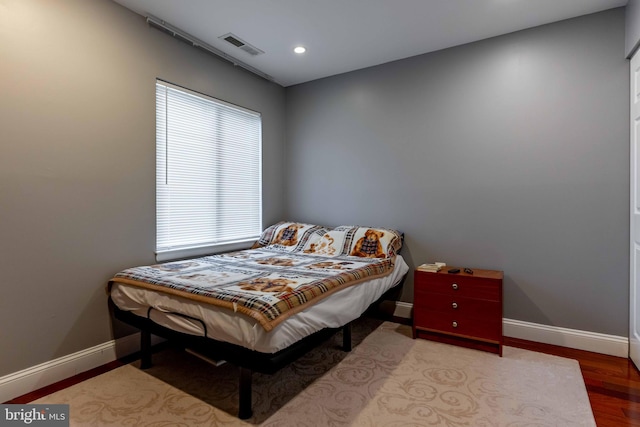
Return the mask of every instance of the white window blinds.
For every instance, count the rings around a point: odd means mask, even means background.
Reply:
[[[261,168],[261,117],[258,113],[186,90],[157,80],[156,87],[156,184],[157,227],[156,250],[159,260],[206,253],[215,251],[215,247],[256,240],[262,231]]]

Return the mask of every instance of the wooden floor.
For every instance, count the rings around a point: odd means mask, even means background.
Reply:
[[[603,427],[640,426],[640,373],[630,360],[626,359],[562,347],[505,337],[505,345],[575,359],[580,363],[582,372],[595,418],[598,426]],[[116,361],[110,363],[17,398],[5,403],[24,404],[113,369],[135,360],[135,355],[124,360]]]

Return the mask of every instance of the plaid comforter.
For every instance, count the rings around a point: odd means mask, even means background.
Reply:
[[[301,253],[290,253],[271,247],[266,247],[194,259],[132,268],[124,270],[114,276],[110,283],[124,283],[234,310],[254,318],[268,331],[289,316],[298,312],[336,291],[361,282],[390,274],[393,269],[393,258],[366,258],[347,256],[326,257]]]

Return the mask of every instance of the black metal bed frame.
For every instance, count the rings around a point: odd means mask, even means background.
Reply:
[[[273,354],[255,351],[233,344],[202,336],[198,336],[181,333],[155,323],[148,317],[151,310],[147,311],[147,318],[119,309],[109,298],[109,303],[113,311],[115,318],[141,330],[141,369],[149,369],[152,365],[151,335],[157,335],[206,357],[215,360],[224,360],[239,367],[239,419],[246,419],[252,417],[252,373],[257,372],[267,374],[272,374],[295,360],[333,335],[339,330],[343,329],[343,350],[347,352],[352,350],[351,337],[351,323],[335,329],[328,328],[319,331],[298,341],[290,346]]]

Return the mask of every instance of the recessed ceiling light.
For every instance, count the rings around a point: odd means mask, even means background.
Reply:
[[[294,48],[294,52],[298,54],[301,54],[306,52],[306,48],[302,46],[298,46]]]

